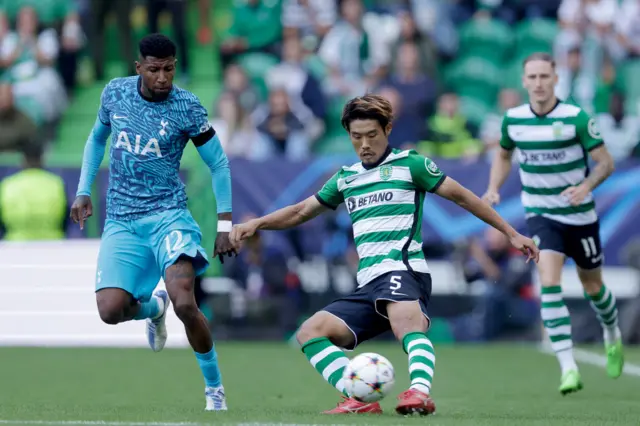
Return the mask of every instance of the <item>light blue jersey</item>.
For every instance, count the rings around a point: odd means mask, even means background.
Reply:
[[[190,139],[195,144],[200,155],[211,171],[218,213],[231,212],[231,183],[228,162],[215,132],[209,123],[206,110],[192,93],[174,86],[166,98],[155,102],[146,98],[141,93],[141,77],[113,79],[104,89],[96,122],[85,147],[82,170],[77,195],[90,195],[90,190],[105,152],[107,137],[111,135],[109,182],[107,194],[107,218],[101,244],[96,277],[96,290],[108,287],[122,288],[139,300],[148,300],[160,278],[164,276],[166,269],[183,256],[192,259],[197,274],[202,274],[208,265],[207,255],[201,245],[200,229],[187,210],[187,199],[184,185],[179,176],[179,168],[184,149]]]
[[[206,111],[194,94],[174,86],[166,101],[152,102],[144,99],[139,93],[140,77],[128,77],[113,80],[106,87],[102,95],[98,118],[105,125],[111,127],[110,169],[109,186],[107,197],[107,217],[115,219],[134,219],[168,209],[185,209],[187,199],[184,186],[179,176],[180,164],[184,149],[191,138],[195,138],[211,130]]]

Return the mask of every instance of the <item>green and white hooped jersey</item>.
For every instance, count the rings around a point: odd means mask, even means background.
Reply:
[[[425,192],[435,192],[446,177],[431,160],[418,154],[414,151],[394,150],[376,167],[367,169],[360,163],[344,167],[330,178],[316,195],[317,200],[328,207],[334,209],[344,202],[352,221],[355,242],[360,261],[357,276],[358,287],[362,287],[377,277],[388,272],[412,270],[416,272],[428,273],[429,269],[422,251],[421,227]]]
[[[540,215],[569,225],[584,225],[598,221],[593,195],[589,194],[580,206],[572,206],[567,198],[560,195],[566,188],[580,184],[588,175],[588,152],[602,145],[603,141],[594,121],[580,107],[559,101],[554,109],[545,116],[536,115],[528,103],[508,110],[503,120],[500,145],[507,150],[517,149],[522,187],[521,199],[527,216]]]

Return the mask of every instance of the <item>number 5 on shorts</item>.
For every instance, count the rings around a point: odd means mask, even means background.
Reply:
[[[392,296],[393,295],[400,296],[405,294],[395,292],[400,289],[402,284],[401,281],[402,276],[391,276],[390,280],[391,284],[390,288]]]

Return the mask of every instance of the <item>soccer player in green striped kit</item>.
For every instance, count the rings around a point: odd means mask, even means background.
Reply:
[[[517,150],[522,186],[522,199],[530,232],[541,251],[538,270],[542,287],[541,304],[541,317],[561,368],[561,382],[559,390],[563,395],[580,390],[583,385],[574,359],[569,312],[563,301],[561,285],[561,274],[566,257],[571,257],[577,265],[577,271],[586,295],[602,326],[607,358],[607,374],[614,379],[621,375],[624,361],[615,298],[603,282],[601,266],[603,261],[599,233],[599,226],[592,191],[614,171],[614,165],[593,120],[578,106],[560,101],[553,92],[558,79],[553,58],[547,53],[534,53],[524,61],[523,85],[529,95],[529,103],[511,109],[506,112],[502,126],[501,147],[493,162],[488,189],[483,198],[492,205],[500,201],[499,190],[511,170],[513,151]],[[592,171],[588,167],[588,154],[596,162]]]
[[[392,330],[409,357],[410,389],[400,394],[396,410],[399,414],[430,414],[436,410],[430,395],[435,363],[434,349],[426,334],[430,324],[427,308],[431,292],[431,277],[422,249],[421,225],[426,191],[453,201],[508,236],[511,244],[536,262],[540,252],[532,240],[519,234],[489,206],[471,192],[443,173],[434,162],[414,152],[391,149],[388,143],[388,136],[392,128],[393,113],[390,103],[380,96],[367,95],[353,99],[344,106],[342,122],[361,161],[338,171],[315,196],[267,215],[233,227],[229,240],[236,246],[259,230],[282,230],[297,226],[344,202],[352,220],[355,242],[360,260],[357,276],[358,287],[353,293],[333,302],[307,320],[299,329],[296,337],[312,366],[337,390],[344,394],[342,374],[349,360],[340,348],[349,349],[388,330]],[[344,400],[327,414],[368,413],[382,413],[379,403],[362,403],[345,395]]]

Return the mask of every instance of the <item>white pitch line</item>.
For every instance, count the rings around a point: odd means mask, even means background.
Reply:
[[[195,426],[206,425],[206,423],[178,422],[131,422],[109,421],[102,421],[98,420],[90,421],[75,420],[65,421],[21,420],[0,420],[0,424],[35,425],[55,425],[62,426],[83,425],[106,426]]]
[[[574,348],[573,352],[575,360],[584,363],[604,368],[606,368],[607,363],[607,359],[605,356],[586,350]],[[640,377],[640,365],[634,364],[626,361],[623,370],[623,374],[636,377]],[[556,355],[550,348],[542,346],[539,350],[548,355]]]
[[[87,421],[79,420],[57,421],[35,420],[8,420],[0,419],[0,424],[5,425],[28,425],[51,426],[78,426],[82,425],[93,426],[207,426],[211,425],[224,426],[310,426],[322,426],[318,424],[280,423],[261,423],[257,422],[251,423],[208,423],[186,422],[138,422],[106,421],[97,420]],[[332,424],[328,426],[356,426],[348,424]]]

